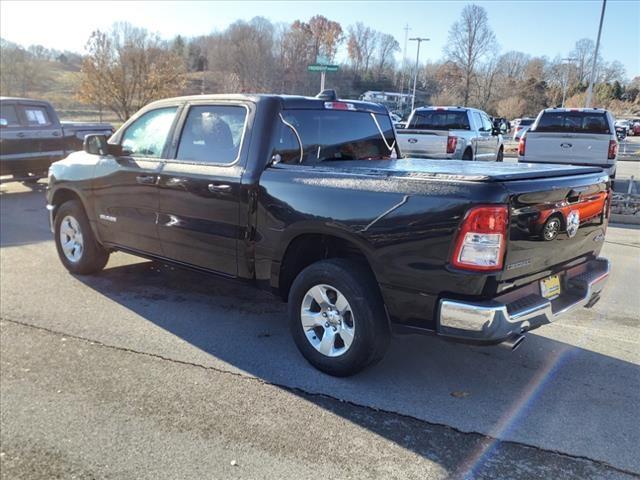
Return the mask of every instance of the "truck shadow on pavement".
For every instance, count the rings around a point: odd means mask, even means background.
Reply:
[[[420,420],[451,427],[452,431],[473,432],[610,463],[610,445],[616,445],[617,467],[640,471],[640,462],[633,453],[640,438],[637,419],[640,412],[637,400],[640,378],[638,365],[530,333],[522,347],[513,353],[498,347],[476,347],[449,343],[435,337],[405,336],[394,338],[386,357],[381,363],[353,377],[339,379],[322,374],[307,364],[290,338],[284,304],[270,295],[245,285],[144,260],[140,263],[109,267],[96,277],[77,277],[81,282],[197,349],[187,349],[180,345],[170,352],[172,358],[222,370],[247,374],[301,396],[420,455],[437,462],[452,472],[463,465],[465,469],[481,466],[507,444],[494,442],[480,436],[470,437],[476,445],[464,459],[429,440],[430,426],[418,422],[410,432],[378,420],[377,409],[400,414],[403,422]],[[357,413],[349,404],[371,407],[368,414]],[[327,397],[349,403],[336,409]],[[153,354],[152,348],[140,343],[136,348]],[[597,320],[597,314],[589,313],[584,321]]]

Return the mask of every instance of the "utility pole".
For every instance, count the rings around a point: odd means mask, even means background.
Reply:
[[[417,48],[417,52],[414,73],[413,89],[412,100],[411,111],[413,111],[415,107],[415,102],[416,90],[418,70],[420,46],[423,41],[430,41],[430,38],[418,37],[408,39],[411,41],[418,41]]]
[[[325,87],[325,81],[326,71],[322,70],[324,71],[321,71],[321,81],[320,92],[324,91]]]
[[[602,28],[606,5],[606,0],[603,0],[599,26],[598,33],[594,55],[591,72],[589,85],[586,99],[585,104],[585,108],[589,108],[591,106],[596,69],[597,60],[601,36]]]
[[[403,94],[404,96],[404,88],[405,82],[407,53],[408,33],[410,29],[407,22],[404,28],[405,33],[404,42],[403,58],[402,62],[401,83],[401,87],[400,91],[401,95],[398,101],[398,109],[400,109],[401,105],[404,101]]]
[[[562,76],[563,82],[563,88],[562,103],[561,107],[564,108],[565,104],[567,89],[568,85],[568,70],[567,68],[569,64],[565,62],[570,62],[575,60],[577,59],[570,57],[566,57],[568,58],[562,58],[561,60],[563,63],[563,78]]]

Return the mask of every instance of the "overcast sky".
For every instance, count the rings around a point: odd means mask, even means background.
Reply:
[[[450,26],[459,16],[464,5],[471,2],[441,1],[392,2],[388,1],[326,1],[320,2],[288,1],[233,2],[117,1],[41,2],[2,0],[0,4],[0,37],[23,45],[38,44],[51,48],[81,52],[91,32],[96,29],[107,29],[114,21],[126,21],[158,33],[166,39],[176,35],[195,36],[223,30],[235,20],[263,16],[274,22],[291,22],[296,19],[307,20],[315,14],[321,14],[346,26],[359,21],[383,32],[393,34],[402,46],[404,42],[404,25],[409,24],[409,36],[431,37],[431,41],[421,48],[421,61],[435,60],[441,57]],[[595,41],[602,2],[598,0],[590,1],[475,1],[487,10],[491,27],[495,33],[502,52],[515,49],[530,54],[552,58],[558,55],[567,56],[577,40],[587,37]],[[640,74],[640,2],[636,0],[608,0],[603,30],[601,52],[606,61],[618,60],[624,64],[628,79]],[[415,57],[415,45],[410,42],[407,55],[412,61]]]

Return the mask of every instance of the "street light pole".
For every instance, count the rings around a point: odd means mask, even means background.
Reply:
[[[601,34],[606,5],[606,0],[603,0],[598,33],[594,55],[591,72],[589,85],[586,99],[585,104],[585,108],[589,108],[591,106],[593,90],[593,85],[594,85],[596,69],[597,59],[600,42]]]
[[[423,41],[429,41],[429,38],[416,37],[408,39],[411,41],[418,41],[417,50],[416,61],[415,65],[414,74],[413,89],[412,100],[411,111],[413,112],[415,105],[416,89],[418,69],[419,59],[420,46]]]

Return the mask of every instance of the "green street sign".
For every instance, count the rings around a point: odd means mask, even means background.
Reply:
[[[308,71],[313,72],[337,72],[340,66],[336,65],[329,65],[311,64],[313,65],[308,65]]]

